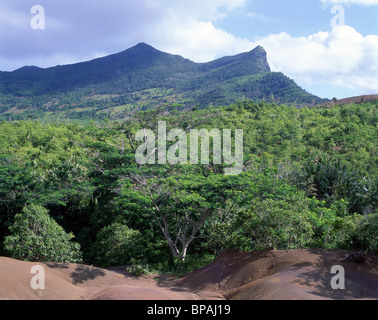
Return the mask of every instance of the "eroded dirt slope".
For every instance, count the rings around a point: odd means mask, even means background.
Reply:
[[[325,299],[378,299],[378,257],[374,255],[365,256],[364,263],[356,263],[350,259],[342,260],[348,252],[341,250],[300,250],[253,252],[240,252],[236,250],[228,250],[220,255],[214,262],[179,279],[168,275],[152,275],[146,278],[137,278],[126,273],[124,267],[114,268],[107,270],[79,264],[41,263],[24,262],[8,258],[0,257],[0,299],[29,300],[80,300],[85,299],[108,300],[215,300],[219,299],[256,300],[308,299],[312,300]],[[336,265],[342,265],[345,270],[345,290],[333,290],[330,285],[332,277],[331,268]],[[30,284],[32,277],[31,268],[36,265],[44,266],[45,273],[45,290],[33,290]]]

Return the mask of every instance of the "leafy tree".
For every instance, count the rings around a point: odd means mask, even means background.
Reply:
[[[161,231],[168,243],[170,249],[173,255],[183,261],[185,261],[189,247],[194,240],[204,234],[203,228],[212,220],[227,216],[237,200],[240,193],[241,185],[234,184],[235,179],[221,175],[210,175],[206,177],[199,175],[183,175],[172,175],[164,179],[147,179],[144,177],[133,177],[137,184],[136,190],[131,192],[127,191],[125,195],[134,202],[143,207],[150,217],[156,221]]]
[[[235,231],[233,240],[236,246],[242,249],[247,250],[286,249],[302,248],[309,247],[313,234],[313,228],[307,210],[306,198],[299,194],[287,197],[289,199],[281,200],[267,199],[262,202],[258,201],[252,205],[240,214],[234,224]]]
[[[70,241],[75,237],[71,234],[67,234],[49,215],[47,210],[42,207],[34,205],[29,205],[23,209],[22,214],[16,214],[14,223],[10,227],[11,234],[5,238],[5,249],[8,250],[13,258],[29,261],[38,262],[82,262],[79,244]]]

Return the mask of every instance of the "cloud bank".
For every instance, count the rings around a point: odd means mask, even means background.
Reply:
[[[286,33],[275,34],[259,40],[255,44],[260,43],[267,50],[269,57],[269,61],[273,70],[280,71],[301,82],[307,84],[326,83],[333,85],[361,91],[364,94],[378,92],[378,36],[372,35],[364,37],[353,28],[348,26],[338,26],[330,32],[319,32],[306,37],[293,37]]]

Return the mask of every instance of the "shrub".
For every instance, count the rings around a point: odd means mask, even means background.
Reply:
[[[346,218],[337,217],[332,226],[333,230],[332,231],[332,238],[331,240],[332,248],[340,248],[349,250],[353,249],[357,249],[356,236],[358,232],[358,227],[364,219],[364,217],[358,214],[356,214],[349,216],[344,217]]]
[[[119,266],[129,264],[132,258],[140,259],[143,255],[142,237],[139,231],[133,230],[127,226],[120,223],[114,223],[105,227],[97,234],[95,243],[93,245],[92,250],[94,258],[94,263],[102,267]]]
[[[138,260],[134,258],[131,258],[130,262],[130,266],[126,267],[126,271],[131,274],[135,276],[146,276],[151,272],[150,267],[146,260],[147,259]]]
[[[311,246],[317,248],[323,248],[327,249],[336,248],[349,248],[353,241],[351,237],[356,228],[356,221],[360,216],[358,215],[345,217],[346,208],[349,204],[343,200],[339,201],[335,201],[328,207],[325,200],[321,201],[314,198],[309,199],[309,210],[310,208],[309,216],[314,232]]]
[[[201,254],[203,255],[195,254],[190,254],[192,255],[187,255],[187,257],[185,261],[184,262],[177,258],[175,260],[175,265],[173,269],[173,273],[177,276],[181,276],[193,271],[201,268],[208,265],[215,260],[215,256],[211,254]]]
[[[306,204],[305,199],[295,196],[285,200],[274,200],[268,199],[256,204],[246,213],[242,220],[242,237],[244,244],[239,248],[247,251],[252,250],[278,249],[303,248],[307,246],[311,241],[313,234],[313,227],[304,209]]]
[[[12,234],[6,237],[4,242],[5,248],[10,254],[12,258],[29,261],[38,262],[58,262],[69,263],[82,261],[80,249],[80,245],[71,241],[74,237],[72,233],[68,234],[58,225],[54,219],[49,216],[48,210],[40,206],[30,205],[23,209],[22,214],[17,214],[14,219],[14,223],[9,228]]]
[[[356,242],[358,246],[362,249],[366,251],[375,252],[373,253],[378,253],[378,214],[366,215],[360,222],[357,228],[356,233]]]

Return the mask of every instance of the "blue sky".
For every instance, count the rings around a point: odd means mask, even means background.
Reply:
[[[256,36],[260,37],[282,32],[286,32],[293,36],[306,36],[321,31],[326,31],[331,29],[330,22],[334,15],[330,13],[333,6],[331,2],[323,2],[316,0],[287,0],[283,1],[271,0],[256,0],[252,1],[246,1],[246,5],[235,10],[229,13],[228,16],[215,23],[216,26],[224,29],[232,33],[237,36],[252,38]],[[344,5],[346,24],[352,26],[363,35],[378,34],[378,2],[376,6],[367,6],[355,4],[351,5]],[[336,2],[338,4],[343,2],[341,0]]]
[[[280,71],[293,79],[306,90],[321,97],[337,98],[378,92],[378,0],[224,0],[80,0],[0,0],[0,70],[11,71],[26,65],[45,67],[79,62],[122,51],[140,42],[145,42],[162,51],[178,54],[197,62],[204,62],[228,55],[232,55],[251,50],[258,45],[262,45],[268,53],[268,60],[273,71]],[[33,5],[41,5],[44,10],[44,29],[31,28],[31,20],[37,15],[30,12]],[[345,24],[339,23],[340,11],[330,12],[336,4],[343,9]],[[336,25],[331,25],[332,20],[337,21]]]

